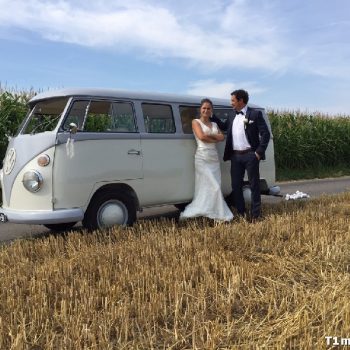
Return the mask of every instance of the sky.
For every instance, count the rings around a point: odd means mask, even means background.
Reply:
[[[77,87],[111,88],[134,91],[159,92],[228,98],[233,90],[242,88],[249,92],[251,102],[271,109],[350,115],[350,0],[204,0],[200,1],[175,0],[0,0],[0,86],[5,89],[45,91],[49,89]]]

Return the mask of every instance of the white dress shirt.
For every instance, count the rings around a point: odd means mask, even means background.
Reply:
[[[242,110],[243,114],[237,114],[234,119],[232,127],[233,149],[234,150],[245,150],[250,148],[251,146],[248,141],[245,132],[245,125],[244,121],[246,117],[247,107],[246,105]]]

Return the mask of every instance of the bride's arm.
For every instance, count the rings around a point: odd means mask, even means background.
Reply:
[[[218,143],[219,142],[223,141],[225,137],[221,130],[217,127],[217,131],[218,131],[217,133],[213,135],[216,139]]]
[[[224,135],[220,132],[214,135],[211,136],[214,136],[217,142],[220,142],[224,140]]]
[[[198,139],[204,142],[210,143],[214,143],[218,142],[218,141],[215,136],[217,135],[208,135],[204,133],[203,132],[201,127],[197,121],[193,120],[192,121],[192,129]]]

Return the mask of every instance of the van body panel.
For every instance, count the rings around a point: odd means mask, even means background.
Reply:
[[[11,195],[8,201],[8,207],[17,211],[21,210],[25,211],[34,209],[39,211],[44,210],[52,210],[52,159],[54,159],[54,153],[55,147],[49,148],[51,149],[43,150],[45,154],[49,156],[51,160],[47,166],[43,167],[39,166],[37,161],[37,157],[35,157],[22,167],[21,171],[17,175],[12,187]],[[37,193],[30,192],[24,188],[22,181],[25,172],[34,170],[40,173],[43,179],[42,187]]]
[[[226,140],[225,136],[225,140],[216,144],[218,150],[221,170],[221,185],[222,191],[224,196],[228,196],[232,191],[231,182],[231,162],[228,161],[224,162],[223,159],[224,152]]]
[[[15,223],[36,224],[56,224],[72,222],[78,222],[82,220],[84,216],[84,211],[80,208],[74,208],[59,210],[15,210],[11,209],[1,208],[1,212],[5,214],[9,222]]]
[[[29,102],[31,104],[37,103],[39,101],[45,100],[50,98],[57,97],[92,98],[114,99],[129,100],[147,102],[176,103],[183,104],[199,104],[203,96],[196,96],[175,94],[167,93],[137,92],[124,90],[91,88],[68,88],[64,89],[52,90],[40,93],[33,97]],[[229,96],[227,99],[217,98],[211,98],[214,105],[231,106]],[[249,106],[253,107],[257,107],[256,105],[249,103]]]
[[[172,138],[166,138],[167,135],[157,139],[151,136],[145,135],[141,135],[141,143],[143,155],[143,161],[144,185],[138,195],[142,206],[149,206],[161,203],[166,204],[189,200],[193,196],[194,190],[194,156],[196,147],[194,138],[190,139]],[[150,191],[151,187],[154,190]]]
[[[193,135],[159,135],[157,140],[153,135],[141,134],[141,143],[143,155],[143,165],[145,190],[145,194],[140,193],[140,201],[143,205],[148,206],[161,202],[168,203],[172,203],[187,202],[192,200],[194,193],[195,175],[194,168],[194,157],[196,150],[196,142]],[[222,189],[225,196],[231,192],[230,162],[221,162],[222,184]],[[224,147],[225,143],[222,142],[217,144],[219,159],[223,158]],[[150,196],[149,190],[149,186],[156,188],[162,188],[162,191],[153,191]]]
[[[265,154],[266,159],[260,161],[260,179],[265,179],[267,183],[271,188],[275,181],[275,172],[274,151],[274,145],[273,138],[271,137],[267,148]]]
[[[6,155],[5,156],[3,168],[4,173],[3,180],[3,190],[7,206],[9,203],[12,189],[17,178],[18,180],[18,174],[22,171],[23,167],[35,157],[43,153],[49,148],[55,145],[56,137],[56,133],[52,132],[46,132],[46,133],[30,135],[31,134],[20,135],[10,139]],[[11,150],[14,150],[15,158],[9,159],[7,158]],[[6,173],[6,169],[11,166],[7,162],[13,162],[12,169],[9,173]]]
[[[66,143],[63,143],[64,137],[60,136],[60,142],[56,147],[53,175],[54,201],[54,209],[59,209],[73,207],[86,207],[92,191],[96,183],[112,183],[126,180],[139,179],[143,177],[142,168],[142,156],[139,134],[133,134],[128,138],[124,133],[122,138],[119,138],[119,134],[109,134],[106,139],[102,134],[98,139],[88,139],[95,135],[79,134],[72,135],[73,143],[73,153],[70,157],[67,153]]]

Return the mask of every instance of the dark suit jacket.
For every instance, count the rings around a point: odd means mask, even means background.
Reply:
[[[260,155],[261,159],[265,159],[265,152],[269,142],[270,138],[270,133],[267,125],[262,114],[261,110],[255,109],[248,107],[247,109],[246,118],[248,119],[248,123],[245,124],[245,133],[249,143],[254,151]],[[230,160],[233,152],[232,125],[236,114],[234,114],[229,116],[227,120],[223,122],[218,118],[214,114],[211,120],[216,122],[221,130],[227,131],[226,146],[225,144],[224,158],[223,156],[224,161]]]

